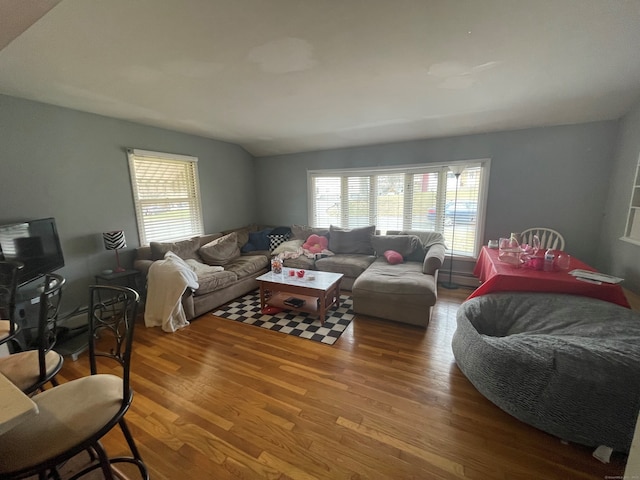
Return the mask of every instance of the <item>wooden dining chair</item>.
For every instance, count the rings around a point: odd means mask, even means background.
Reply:
[[[533,236],[537,235],[540,241],[540,248],[544,250],[548,249],[559,250],[564,250],[565,245],[565,241],[562,235],[555,230],[543,227],[537,227],[524,230],[521,234],[521,243],[524,244],[533,245]]]
[[[31,397],[40,411],[0,437],[0,478],[24,478],[37,474],[42,480],[52,473],[55,478],[57,466],[81,452],[87,450],[97,455],[89,466],[73,475],[72,479],[79,478],[96,469],[100,469],[105,479],[114,479],[111,464],[123,462],[134,464],[144,480],[149,478],[147,468],[142,459],[124,417],[133,400],[133,392],[129,383],[132,346],[139,296],[133,289],[117,286],[99,285],[90,287],[88,340],[89,348],[90,375],[64,383]],[[119,426],[131,451],[131,456],[110,458],[99,440],[116,426]],[[98,373],[105,370],[111,373]],[[113,374],[119,370],[121,375]]]
[[[25,393],[30,394],[43,388],[48,382],[57,385],[55,377],[63,365],[63,356],[53,350],[56,343],[57,324],[62,295],[62,288],[65,283],[64,277],[53,273],[45,275],[43,290],[39,298],[39,314],[35,345],[33,349],[22,351],[0,358],[0,372]]]
[[[20,326],[15,322],[16,296],[20,272],[24,268],[24,264],[20,262],[4,261],[0,261],[0,345],[6,344],[15,338],[20,330]]]

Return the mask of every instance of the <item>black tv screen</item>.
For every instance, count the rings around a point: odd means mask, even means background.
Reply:
[[[19,277],[19,284],[23,285],[64,266],[64,259],[54,217],[0,226],[0,258],[4,260],[22,262],[24,266]]]

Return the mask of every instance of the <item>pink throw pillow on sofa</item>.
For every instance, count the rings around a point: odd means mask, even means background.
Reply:
[[[392,250],[387,250],[383,254],[389,264],[394,265],[403,263],[403,257],[399,252]]]
[[[311,234],[303,245],[303,249],[310,251],[312,253],[320,253],[328,248],[328,241],[327,237],[315,234]]]

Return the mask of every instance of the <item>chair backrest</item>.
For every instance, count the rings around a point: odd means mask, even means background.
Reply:
[[[555,230],[543,227],[528,228],[521,233],[521,243],[525,243],[533,246],[533,236],[537,235],[540,241],[540,248],[543,249],[564,250],[565,246],[565,241],[562,235]]]
[[[42,385],[48,381],[46,357],[47,353],[55,347],[57,339],[57,323],[61,305],[62,295],[62,288],[66,281],[65,278],[57,274],[51,273],[45,275],[43,290],[40,295],[39,316],[36,344],[38,350],[39,370],[39,380],[38,385]]]
[[[20,262],[4,261],[0,261],[0,320],[6,321],[6,328],[3,322],[0,334],[0,344],[5,343],[15,337],[18,332],[18,327],[15,321],[15,309],[17,288],[18,284],[20,271],[24,268],[24,264]]]
[[[92,376],[99,373],[97,357],[104,357],[116,361],[122,368],[122,376],[124,384],[123,397],[125,402],[130,401],[131,395],[129,386],[131,351],[138,306],[140,298],[137,292],[128,287],[107,285],[93,285],[89,287],[90,292],[89,309],[89,356]]]

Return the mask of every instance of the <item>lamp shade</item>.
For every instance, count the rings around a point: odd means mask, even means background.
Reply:
[[[124,231],[113,231],[109,232],[104,232],[103,237],[105,249],[110,250],[116,250],[121,249],[126,247],[126,241]]]
[[[466,168],[465,165],[456,164],[454,165],[449,166],[450,171],[456,176],[460,175],[464,170]]]

